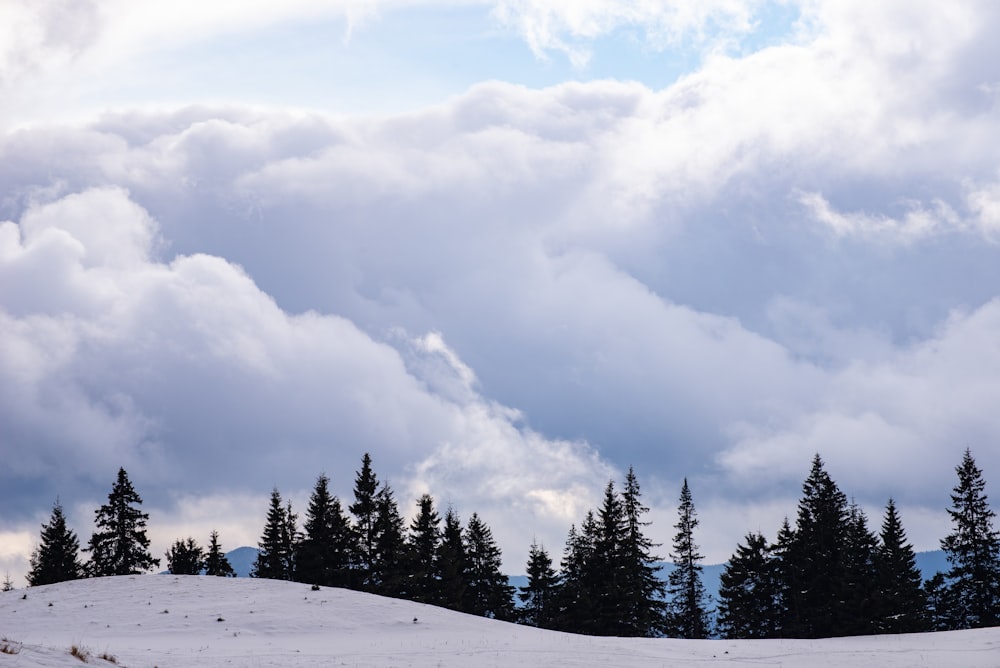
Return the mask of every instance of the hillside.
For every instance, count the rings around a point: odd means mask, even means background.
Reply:
[[[77,646],[93,665],[113,665],[103,656],[112,657],[117,665],[133,667],[250,666],[452,667],[617,666],[628,668],[696,665],[703,666],[757,665],[886,667],[899,666],[996,666],[1000,629],[814,641],[697,641],[597,638],[550,632],[460,614],[433,607],[338,589],[311,590],[310,586],[277,581],[160,575],[148,575],[76,581],[0,594],[0,636],[7,653],[0,653],[0,667],[81,666],[70,650]]]

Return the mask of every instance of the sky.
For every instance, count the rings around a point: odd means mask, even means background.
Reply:
[[[173,667],[250,665],[264,668],[342,665],[372,668],[406,665],[415,668],[499,668],[542,665],[563,668],[615,665],[624,668],[660,668],[664,666],[805,665],[816,667],[907,668],[948,666],[956,668],[994,667],[1000,629],[990,628],[946,632],[820,639],[702,640],[597,637],[557,632],[493,620],[428,605],[337,588],[311,589],[309,585],[272,580],[160,575],[88,579],[41,586],[29,592],[0,592],[0,616],[4,621],[4,635],[0,640],[0,665],[27,668],[79,667],[84,655],[88,664]]]
[[[257,544],[274,486],[301,512],[320,473],[347,502],[364,452],[410,515],[423,491],[466,518],[475,511],[494,529],[509,573],[521,572],[534,539],[559,559],[568,531],[632,465],[650,511],[648,533],[668,556],[682,481],[688,479],[700,522],[696,536],[708,563],[724,562],[749,530],[773,536],[795,507],[814,454],[876,528],[891,496],[917,550],[934,550],[950,528],[946,509],[962,452],[970,448],[994,496],[1000,469],[1000,170],[995,147],[1000,139],[1000,7],[991,1],[729,0],[619,2],[615,0],[314,0],[258,2],[0,0],[0,510],[0,569],[19,581],[57,498],[84,544],[121,466],[144,500],[155,555],[189,534],[204,543],[215,528],[225,549]]]

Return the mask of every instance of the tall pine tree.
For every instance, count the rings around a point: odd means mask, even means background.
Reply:
[[[527,584],[521,587],[518,596],[522,602],[519,618],[523,624],[548,629],[554,628],[556,613],[556,597],[558,589],[558,578],[553,566],[552,560],[544,548],[535,541],[530,547],[527,565]]]
[[[438,604],[451,609],[458,610],[462,609],[467,587],[467,580],[468,562],[465,551],[461,521],[457,513],[453,508],[449,507],[444,518],[444,525],[436,559],[440,579]]]
[[[661,633],[666,629],[665,585],[658,575],[661,568],[658,557],[653,554],[653,549],[658,546],[645,536],[643,528],[651,524],[642,518],[650,510],[641,502],[641,491],[634,470],[630,467],[626,476],[622,497],[622,506],[625,522],[623,539],[620,550],[622,595],[624,600],[622,625],[624,634],[629,636],[652,637]]]
[[[507,576],[501,573],[502,557],[501,552],[494,539],[490,527],[474,512],[467,523],[464,539],[465,549],[468,561],[468,582],[465,611],[477,615],[503,620],[510,620],[513,616],[513,598],[514,588],[510,586]]]
[[[574,526],[570,527],[561,563],[557,596],[556,629],[562,631],[593,635],[599,632],[596,622],[594,594],[597,590],[596,581],[602,576],[594,566],[594,554],[597,531],[597,524],[593,511],[588,511],[579,530]]]
[[[207,553],[205,559],[205,575],[211,576],[228,577],[235,577],[235,572],[227,557],[223,551],[219,542],[218,532],[213,530],[210,535],[210,541]]]
[[[355,569],[357,573],[354,579],[357,586],[366,591],[376,590],[375,579],[376,541],[377,529],[379,481],[372,468],[372,461],[369,453],[364,453],[362,460],[362,469],[356,473],[354,489],[354,503],[350,504],[348,509],[354,518],[354,528],[357,535],[358,554]]]
[[[356,553],[356,537],[337,497],[329,492],[329,478],[323,473],[317,478],[306,512],[302,540],[296,544],[295,564],[297,581],[318,585],[345,587],[351,584],[351,565]]]
[[[406,550],[404,529],[405,525],[393,492],[389,484],[383,484],[375,498],[374,537],[370,577],[370,586],[374,592],[387,596],[399,597],[405,593],[406,557]]]
[[[37,586],[78,579],[84,576],[84,570],[79,558],[80,546],[76,534],[68,528],[61,503],[56,499],[49,522],[42,525],[40,543],[31,556],[31,569],[27,576],[28,586]]]
[[[953,593],[951,599],[955,607],[951,615],[958,629],[1000,626],[1000,535],[992,524],[995,514],[989,506],[982,474],[970,452],[967,448],[961,463],[956,469],[959,479],[951,495],[952,505],[948,512],[952,520],[953,532],[940,542],[951,567],[947,575]]]
[[[781,614],[778,584],[778,564],[764,536],[759,532],[746,534],[745,544],[738,544],[737,549],[725,566],[720,578],[718,613],[718,632],[726,638],[759,639],[776,637],[781,624]]]
[[[90,554],[89,574],[96,577],[105,576],[138,574],[158,566],[161,560],[153,558],[149,552],[149,540],[146,535],[146,525],[149,515],[139,510],[143,501],[133,487],[124,468],[120,468],[116,480],[108,497],[108,502],[95,511],[97,530],[92,534],[87,550]]]
[[[674,567],[668,577],[669,606],[666,631],[670,636],[682,638],[697,639],[708,638],[710,625],[706,602],[707,595],[701,579],[703,558],[694,539],[694,531],[699,523],[686,477],[683,482],[678,510],[678,519],[671,557]]]
[[[869,530],[865,513],[857,504],[852,502],[848,509],[846,540],[844,546],[844,577],[843,594],[844,608],[839,624],[838,635],[847,635],[854,636],[872,634],[878,630],[877,620],[880,613],[880,596],[877,567],[878,538]]]
[[[251,572],[251,577],[281,580],[292,580],[294,576],[293,567],[293,555],[296,517],[291,512],[291,505],[285,506],[278,488],[274,488],[271,493],[264,531],[258,545],[258,553]]]
[[[922,586],[922,576],[916,565],[915,553],[907,538],[893,500],[890,498],[887,504],[880,534],[881,540],[877,553],[878,585],[880,590],[877,632],[883,633],[909,633],[930,630],[927,615],[927,603]]]
[[[434,507],[433,498],[428,494],[424,494],[417,500],[418,512],[411,522],[407,545],[407,575],[405,587],[406,597],[415,601],[436,604],[440,599],[438,568],[437,559],[441,537],[439,526],[440,518]]]

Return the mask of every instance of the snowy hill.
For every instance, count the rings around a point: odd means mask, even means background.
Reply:
[[[550,632],[469,616],[429,606],[339,589],[312,590],[308,585],[276,581],[161,575],[147,575],[84,580],[0,593],[0,667],[81,666],[72,648],[91,665],[140,667],[251,666],[465,667],[604,666],[632,667],[753,665],[886,667],[901,666],[997,666],[1000,653],[1000,629],[930,634],[803,641],[697,641],[597,638]]]

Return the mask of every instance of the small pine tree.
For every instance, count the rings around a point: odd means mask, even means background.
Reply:
[[[878,633],[910,633],[930,630],[927,615],[927,602],[922,585],[922,576],[916,565],[915,553],[907,538],[893,500],[890,498],[887,504],[881,530],[881,542],[877,554],[877,564],[880,607],[878,613]]]
[[[235,572],[227,557],[223,551],[219,542],[217,531],[213,530],[210,535],[210,543],[204,563],[205,575],[209,576],[228,577],[236,577]]]
[[[518,596],[523,604],[519,615],[521,623],[541,628],[554,628],[556,613],[556,599],[558,588],[558,578],[553,566],[552,560],[544,548],[534,541],[530,548],[527,566],[527,584],[521,587]]]
[[[674,538],[672,559],[674,567],[668,577],[669,609],[667,623],[668,634],[674,637],[693,639],[708,638],[710,625],[706,602],[707,595],[701,579],[703,557],[694,541],[694,530],[699,524],[686,477],[682,487],[678,512],[679,517]]]
[[[441,539],[440,518],[434,507],[433,498],[428,494],[424,494],[417,500],[418,512],[411,522],[406,553],[407,568],[406,583],[404,587],[407,598],[424,603],[436,603],[441,597],[439,587],[437,556]]]
[[[62,507],[57,498],[48,524],[42,524],[41,542],[31,555],[31,569],[27,576],[28,586],[37,586],[78,579],[84,576],[84,569],[79,559],[80,546],[76,534],[67,527]]]
[[[461,520],[454,509],[449,507],[444,519],[444,526],[436,560],[440,580],[438,604],[454,610],[462,609],[467,587],[467,579],[468,563],[463,542]]]
[[[176,575],[199,575],[204,567],[204,551],[191,536],[184,540],[177,540],[165,554],[167,558],[167,566],[169,573]]]
[[[258,553],[251,572],[251,577],[281,580],[293,580],[292,556],[295,516],[289,517],[291,506],[284,506],[279,490],[274,488],[271,494],[265,526],[258,548]]]
[[[738,544],[736,551],[725,566],[720,576],[718,615],[718,630],[724,637],[738,639],[757,639],[772,638],[776,636],[780,625],[780,612],[777,582],[777,563],[764,536],[759,532],[746,534],[745,544]]]
[[[956,469],[959,480],[951,495],[952,507],[948,511],[953,523],[953,532],[940,542],[951,568],[947,575],[954,593],[950,600],[957,606],[951,615],[960,629],[986,627],[1000,625],[1000,534],[993,526],[994,513],[988,503],[983,476],[967,448],[961,463]]]
[[[465,535],[465,549],[468,561],[468,584],[465,611],[477,615],[503,620],[510,620],[513,616],[513,600],[514,588],[510,586],[507,576],[501,573],[502,558],[500,549],[497,545],[490,529],[474,512],[467,525]]]
[[[150,542],[146,535],[145,528],[149,515],[138,510],[143,501],[133,487],[124,468],[120,468],[116,480],[108,497],[108,502],[95,511],[98,530],[92,535],[86,551],[91,554],[88,572],[95,577],[105,576],[138,574],[158,566],[161,561],[152,557],[148,550]]]
[[[302,540],[296,544],[295,557],[296,579],[301,582],[326,586],[348,587],[351,583],[351,566],[356,554],[356,537],[342,508],[339,498],[330,494],[328,477],[323,473],[317,480],[307,508]]]
[[[5,592],[13,591],[15,589],[14,584],[8,571],[7,572],[2,583],[2,586],[0,586],[0,591]]]

